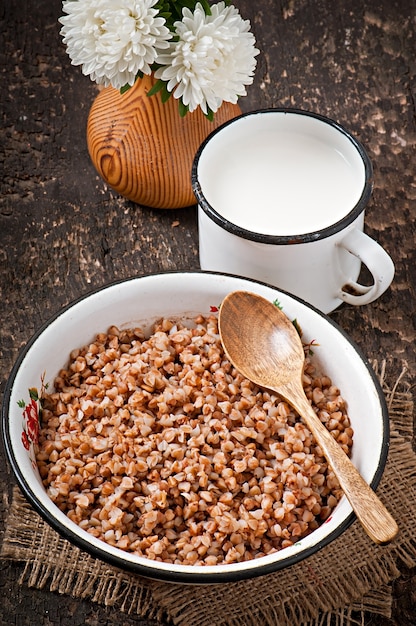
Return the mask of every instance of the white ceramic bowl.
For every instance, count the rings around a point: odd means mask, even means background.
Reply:
[[[65,366],[70,351],[91,341],[98,332],[104,332],[113,324],[122,328],[142,326],[148,329],[160,317],[192,318],[197,313],[208,314],[212,307],[218,307],[225,295],[234,290],[246,290],[258,293],[272,301],[278,299],[289,318],[296,318],[302,326],[305,341],[317,340],[319,346],[315,351],[315,357],[324,371],[340,389],[348,404],[348,412],[355,432],[352,459],[366,481],[374,488],[379,484],[386,460],[389,440],[388,415],[383,394],[371,368],[358,348],[332,320],[297,298],[264,284],[238,277],[205,272],[181,272],[160,274],[127,280],[110,285],[79,299],[60,311],[36,333],[19,356],[7,383],[2,411],[2,430],[7,455],[21,489],[36,511],[57,531],[72,543],[96,557],[123,569],[156,579],[177,582],[205,584],[239,580],[269,573],[289,566],[311,555],[336,538],[352,523],[355,517],[346,498],[342,498],[329,520],[311,534],[294,545],[273,554],[242,563],[211,566],[172,565],[143,558],[123,551],[96,539],[69,520],[48,497],[38,474],[31,445],[27,451],[28,420],[24,418],[24,405],[29,403],[29,389],[40,388],[42,378],[51,385],[59,370]]]

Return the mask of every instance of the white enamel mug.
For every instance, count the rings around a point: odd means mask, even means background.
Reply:
[[[386,251],[364,232],[364,212],[372,191],[373,175],[371,162],[362,145],[339,124],[321,115],[297,109],[265,109],[241,115],[214,130],[201,145],[195,157],[192,170],[192,185],[198,204],[199,252],[201,269],[240,275],[265,282],[296,295],[327,314],[344,302],[355,305],[367,304],[378,298],[390,285],[394,275],[394,265]],[[362,263],[368,268],[373,280],[371,286],[357,283]]]

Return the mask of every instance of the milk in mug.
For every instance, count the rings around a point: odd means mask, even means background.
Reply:
[[[199,255],[201,269],[246,277],[272,285],[301,298],[327,314],[344,302],[353,305],[368,304],[380,296],[389,286],[394,276],[394,264],[387,252],[364,232],[364,213],[372,192],[373,176],[372,164],[363,146],[346,130],[335,121],[315,113],[293,109],[266,109],[244,114],[215,129],[201,145],[195,157],[192,169],[192,185],[198,204]],[[362,284],[359,279],[362,263],[373,277],[373,284]]]

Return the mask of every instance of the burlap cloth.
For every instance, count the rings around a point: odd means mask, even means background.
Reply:
[[[399,537],[387,547],[377,546],[370,541],[357,521],[339,538],[313,556],[285,570],[249,581],[209,586],[193,586],[156,582],[122,572],[87,555],[60,538],[31,508],[16,488],[8,515],[1,557],[24,563],[20,582],[31,587],[42,588],[114,607],[128,614],[182,626],[348,626],[362,623],[363,614],[372,613],[390,617],[392,603],[391,584],[400,574],[401,565],[412,567],[416,565],[416,456],[411,448],[413,406],[405,367],[397,380],[389,383],[385,364],[373,363],[385,393],[391,421],[391,441],[387,465],[377,493],[395,517],[400,527]]]

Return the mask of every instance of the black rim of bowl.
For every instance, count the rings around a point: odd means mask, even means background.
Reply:
[[[212,584],[234,582],[266,575],[286,568],[307,558],[320,550],[342,534],[356,518],[354,511],[332,532],[311,547],[278,562],[266,564],[250,569],[204,573],[181,572],[167,569],[154,569],[149,559],[149,566],[131,562],[100,549],[58,522],[54,517],[37,499],[21,470],[14,455],[8,424],[9,406],[15,378],[28,351],[48,326],[76,304],[97,293],[113,286],[154,276],[158,276],[191,274],[196,275],[204,274],[234,278],[268,287],[282,293],[306,306],[322,317],[336,329],[352,346],[368,371],[375,387],[382,412],[383,430],[383,438],[378,466],[370,485],[372,489],[376,489],[381,479],[387,459],[389,446],[389,415],[383,391],[377,378],[362,350],[336,322],[310,304],[288,292],[263,282],[232,274],[226,274],[220,272],[192,270],[184,271],[158,272],[114,281],[76,298],[49,318],[31,337],[18,355],[6,384],[1,414],[1,422],[2,438],[7,458],[21,491],[34,510],[56,531],[65,539],[93,557],[126,571],[162,581],[191,584]]]

